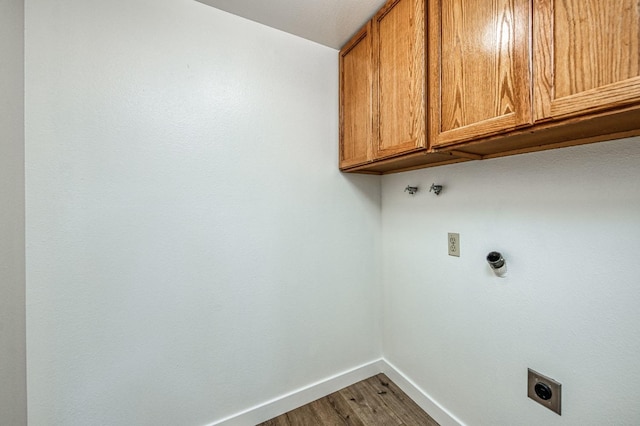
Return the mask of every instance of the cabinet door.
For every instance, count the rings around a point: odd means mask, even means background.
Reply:
[[[373,106],[372,87],[372,46],[371,25],[368,24],[346,44],[340,52],[339,64],[340,94],[340,147],[339,151],[340,168],[346,168],[365,163],[371,160]]]
[[[624,106],[640,100],[640,3],[636,0],[534,0],[534,8],[535,120],[560,118]]]
[[[429,9],[429,53],[432,60],[429,66],[431,98],[430,125],[433,146],[444,146],[480,137],[503,132],[532,123],[531,87],[532,83],[530,54],[531,50],[530,35],[531,0],[432,0]]]
[[[425,64],[425,11],[424,0],[390,0],[372,19],[374,40],[374,106],[374,158],[381,158],[426,148],[426,111],[425,107],[426,97]]]

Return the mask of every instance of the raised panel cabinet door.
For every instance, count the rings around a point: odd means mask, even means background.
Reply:
[[[426,148],[426,105],[425,56],[425,0],[389,0],[372,19],[374,65],[374,132],[373,157],[377,159]]]
[[[489,135],[500,133],[531,124],[532,120],[531,88],[532,84],[531,59],[531,0],[435,0],[429,2],[429,57],[433,60],[429,67],[431,96],[430,127],[433,146],[444,146]]]
[[[634,0],[534,0],[534,45],[535,83],[534,88],[535,120],[562,118],[619,107],[640,102],[640,1]]]
[[[340,52],[339,61],[340,101],[339,105],[340,115],[340,129],[339,162],[342,169],[366,163],[371,160],[372,144],[373,99],[372,94],[372,44],[371,27],[370,22],[349,41]]]

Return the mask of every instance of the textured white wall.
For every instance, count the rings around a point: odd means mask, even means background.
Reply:
[[[640,423],[639,397],[640,297],[638,254],[640,246],[640,138],[391,175],[382,179],[382,219],[378,177],[340,175],[337,170],[337,57],[335,51],[218,11],[192,1],[148,0],[100,2],[27,0],[26,77],[27,302],[30,423],[34,425],[199,425],[215,421],[379,356],[378,249],[383,242],[384,356],[452,413],[469,425],[564,425]],[[527,366],[563,382],[563,417],[558,417],[525,397]],[[494,248],[503,252],[509,264],[509,278],[497,279],[489,270],[483,257]],[[462,258],[446,255],[446,232],[460,232]],[[425,191],[432,182],[446,185],[439,198]],[[423,189],[413,198],[402,191],[408,183]]]
[[[390,175],[383,178],[383,210],[384,356],[444,407],[468,425],[640,425],[640,308],[640,261],[640,137],[592,145]],[[560,417],[526,397],[527,367],[557,379],[563,386],[563,413]],[[503,279],[493,276],[484,258],[492,250],[502,251],[507,261],[510,275]],[[447,256],[447,232],[460,232],[461,258]],[[446,186],[439,198],[426,191],[433,182]],[[413,198],[402,191],[408,183],[422,188]]]
[[[368,176],[344,176],[337,171],[337,56],[335,50],[232,16],[194,1],[174,0],[57,1],[27,0],[26,18],[27,292],[29,425],[200,425],[214,421],[379,357],[379,293],[380,179]]]
[[[24,2],[20,0],[1,0],[0,5],[0,425],[26,425],[25,318],[25,252],[24,229],[24,100]]]

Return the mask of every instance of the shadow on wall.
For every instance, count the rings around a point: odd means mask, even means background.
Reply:
[[[381,176],[373,175],[341,173],[342,178],[349,183],[352,188],[364,198],[368,200],[373,205],[380,209],[381,205]]]

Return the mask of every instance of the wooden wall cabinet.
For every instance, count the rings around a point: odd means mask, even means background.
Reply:
[[[616,108],[635,103],[640,100],[640,3],[636,0],[533,0],[534,31],[534,59],[535,121],[563,118]]]
[[[429,2],[429,53],[434,65],[430,71],[431,102],[430,117],[432,144],[435,148],[512,130],[532,123],[531,96],[532,89],[530,55],[531,50],[530,33],[530,20],[531,0],[441,0]]]
[[[344,170],[374,173],[411,169],[427,164],[439,164],[464,161],[450,153],[429,153],[426,123],[427,88],[426,70],[426,21],[425,0],[389,0],[376,14],[340,51],[340,168]]]
[[[387,3],[374,17],[372,21],[373,36],[374,76],[373,80],[375,109],[374,120],[374,158],[377,159],[427,148],[426,126],[425,5],[424,0],[396,0]]]
[[[346,171],[384,173],[474,159],[481,159],[640,135],[640,2],[635,0],[389,0],[366,27],[340,52],[341,103],[340,168]]]
[[[429,7],[431,30],[429,34],[429,56],[438,60],[430,80],[431,94],[431,136],[433,149],[478,155],[487,158],[593,142],[640,134],[640,3],[636,0],[495,0],[484,2],[469,0],[433,0]]]
[[[373,128],[373,66],[372,47],[371,24],[364,26],[341,51],[339,61],[340,87],[340,147],[339,151],[341,168],[347,168],[367,163],[372,160],[373,147],[371,143]]]

